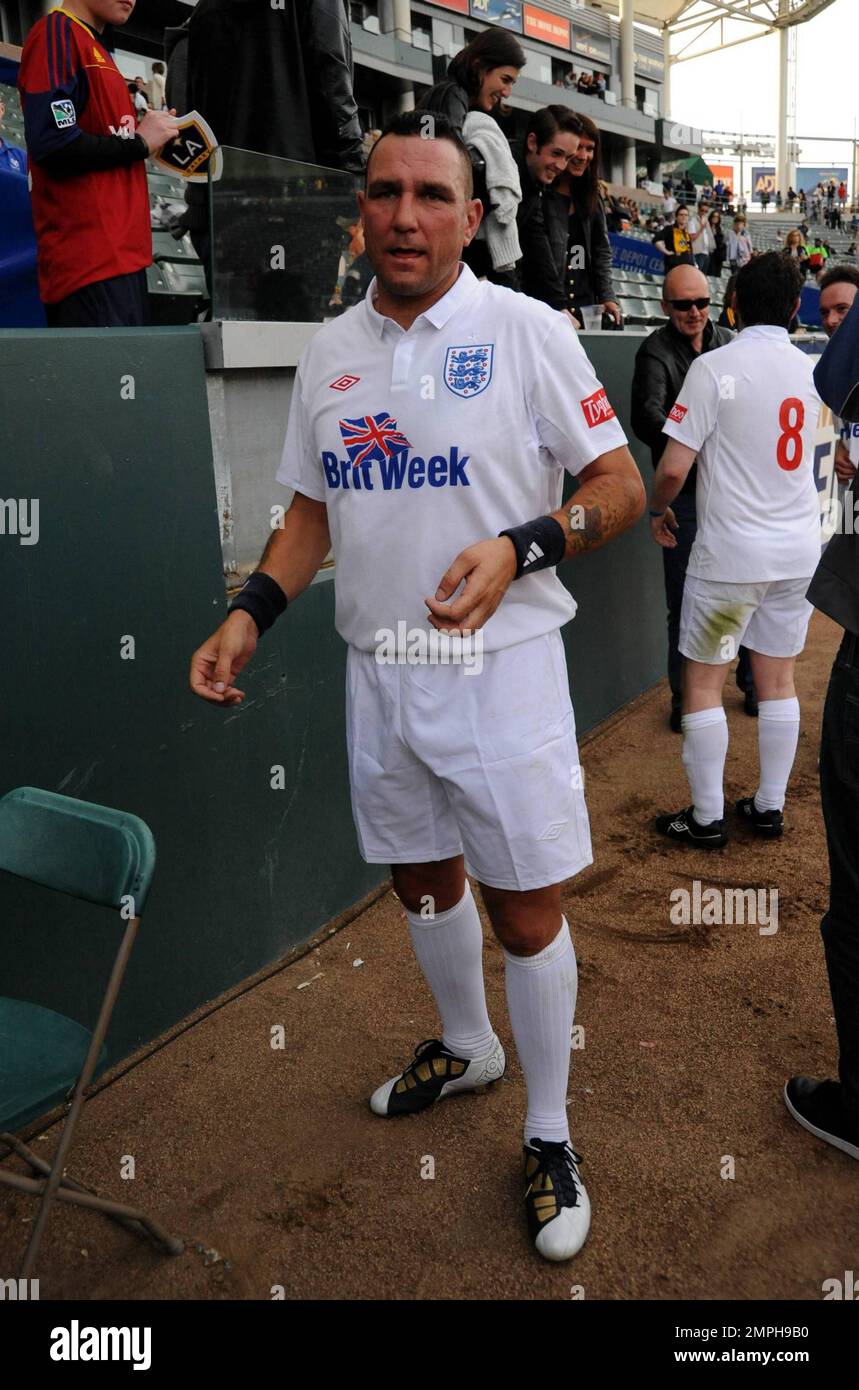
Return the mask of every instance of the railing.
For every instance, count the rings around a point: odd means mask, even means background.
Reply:
[[[223,177],[209,185],[211,202],[213,319],[318,323],[334,317],[362,296],[372,275],[360,235],[355,194],[356,180],[353,174],[223,146]]]

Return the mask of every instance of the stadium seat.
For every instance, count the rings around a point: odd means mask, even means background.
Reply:
[[[31,1001],[0,997],[0,1142],[5,1158],[12,1151],[24,1160],[37,1177],[25,1177],[0,1167],[0,1184],[42,1199],[20,1272],[23,1279],[31,1274],[49,1213],[55,1198],[99,1210],[133,1230],[145,1232],[165,1253],[181,1254],[183,1243],[138,1209],[101,1198],[65,1175],[66,1163],[88,1085],[106,1060],[104,1041],[147,898],[155,866],[155,841],[146,823],[128,813],[32,787],[18,787],[0,799],[0,869],[74,899],[119,911],[125,926],[92,1034],[79,1023]],[[70,1096],[71,1103],[51,1165],[16,1137],[16,1132]]]

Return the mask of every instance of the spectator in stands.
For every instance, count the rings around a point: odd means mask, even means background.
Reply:
[[[809,234],[809,225],[803,216],[798,229],[804,241],[807,241]]]
[[[845,207],[847,196],[847,189],[846,184],[843,180],[838,184],[837,197],[840,207]]]
[[[783,196],[780,189],[776,191],[775,202],[776,212],[779,213],[782,211],[783,203]]]
[[[801,189],[799,193],[799,210],[804,223],[804,221],[807,211],[807,201],[805,189]]]
[[[609,240],[605,213],[599,190],[600,166],[600,137],[598,127],[589,117],[577,113],[582,129],[576,153],[569,162],[566,172],[556,182],[553,189],[564,198],[568,214],[567,259],[567,305],[583,327],[582,314],[575,312],[585,307],[598,305],[620,325],[621,316],[611,278],[612,249]]]
[[[0,170],[26,177],[28,171],[27,156],[26,151],[9,144],[0,135]],[[0,128],[2,128],[6,110],[4,101],[0,96]]]
[[[221,144],[306,163],[319,164],[361,174],[365,163],[362,133],[352,86],[352,49],[347,11],[341,0],[280,0],[276,8],[266,0],[197,0],[181,40],[168,51],[168,100],[183,113],[195,109],[207,120]],[[187,230],[203,265],[210,265],[207,186],[190,184],[186,191],[187,210],[175,231]]]
[[[670,188],[663,199],[662,211],[667,218],[673,218],[678,205],[677,200]]]
[[[579,117],[567,106],[551,105],[530,115],[523,149],[517,157],[522,195],[517,216],[522,257],[517,269],[519,287],[525,293],[543,301],[559,311],[567,308],[566,268],[569,213],[567,203],[551,185],[566,169],[569,160],[576,152],[583,128]]]
[[[730,275],[725,288],[723,308],[718,319],[718,326],[728,328],[732,330],[737,330],[736,299],[736,272]]]
[[[153,259],[148,188],[143,161],[179,132],[174,113],[147,112],[137,128],[131,97],[101,36],[106,24],[123,25],[133,10],[122,0],[66,0],[65,7],[52,10],[32,27],[24,44],[18,81],[24,115],[32,185],[31,195],[38,253],[39,288],[49,327],[140,326],[148,321],[147,267]]]
[[[665,226],[653,239],[653,245],[665,258],[665,270],[666,274],[676,267],[685,264],[694,265],[693,241],[688,229],[689,212],[685,206],[681,206],[676,211],[673,223]]]
[[[526,60],[524,50],[512,34],[504,29],[492,27],[483,31],[468,43],[449,64],[446,77],[422,96],[417,104],[418,109],[442,113],[461,135],[468,111],[478,111],[487,114],[494,114],[508,98]],[[491,210],[486,185],[483,163],[476,151],[471,150],[475,195],[483,201],[485,217]],[[485,273],[487,265],[485,246],[473,252],[470,246],[466,250],[475,260],[468,262],[477,274]]]
[[[597,97],[604,100],[607,85],[605,77],[602,72],[594,72],[594,80]]]
[[[845,254],[851,256],[855,256],[857,253],[857,245],[856,241],[852,241],[849,245]]]
[[[808,253],[804,244],[802,234],[799,229],[793,229],[787,233],[783,255],[796,260],[804,278],[807,273],[809,261]]]
[[[741,268],[751,259],[753,249],[745,217],[739,213],[734,217],[732,229],[728,233],[728,246],[727,253],[730,269],[735,272]]]
[[[715,242],[709,222],[710,203],[703,197],[699,202],[697,212],[693,212],[689,217],[687,227],[688,233],[693,242],[693,254],[695,263],[705,276],[710,274],[710,261],[712,253],[715,248]]]
[[[808,256],[808,271],[816,277],[824,268],[829,252],[825,243],[821,241],[820,236],[812,236],[807,246]]]
[[[708,221],[713,243],[713,249],[711,253],[708,274],[713,277],[717,278],[721,277],[727,254],[727,243],[721,223],[721,214],[717,209],[709,214]]]
[[[767,213],[770,197],[768,189],[765,186],[761,188],[760,197],[761,210],[764,215]]]
[[[515,270],[522,253],[518,235],[517,216],[522,196],[518,169],[509,143],[497,121],[484,110],[470,110],[465,117],[462,129],[462,137],[469,151],[475,151],[483,166],[488,204],[472,242],[463,251],[463,259],[477,276],[513,288],[516,282]]]
[[[788,190],[786,197],[786,210],[791,214],[797,199],[797,195],[791,184]]]
[[[631,421],[634,434],[650,448],[653,466],[655,470],[668,441],[663,431],[667,416],[676,401],[690,365],[698,356],[730,341],[733,334],[710,321],[708,284],[703,274],[694,266],[682,265],[670,270],[664,280],[662,308],[669,322],[646,337],[637,352],[632,385]],[[670,728],[680,733],[682,658],[678,650],[679,626],[687,564],[697,528],[696,511],[696,471],[694,466],[672,508],[678,523],[677,547],[662,551],[668,623],[668,676],[671,693]],[[738,678],[741,690],[751,683],[747,669]]]
[[[149,102],[150,108],[156,111],[162,110],[166,105],[165,97],[166,79],[165,66],[163,62],[157,61],[152,63],[152,74],[149,84]]]
[[[690,175],[687,170],[682,180],[681,185],[683,195],[681,201],[685,205],[694,200],[695,192],[695,185]]]
[[[138,75],[134,80],[132,93],[135,110],[138,115],[138,119],[142,119],[143,115],[150,109],[147,94],[145,81],[143,77]]]
[[[591,79],[589,74],[583,71],[578,78],[577,87],[578,92],[582,94],[591,94]]]

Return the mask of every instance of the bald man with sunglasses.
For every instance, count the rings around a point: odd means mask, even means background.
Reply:
[[[662,431],[691,364],[698,356],[730,342],[734,334],[710,321],[710,292],[707,278],[693,265],[680,265],[668,271],[663,284],[662,309],[670,321],[645,339],[637,353],[632,386],[632,428],[637,437],[650,447],[653,465],[656,469],[669,439]],[[693,466],[681,491],[672,506],[678,525],[676,548],[662,550],[668,615],[668,676],[671,689],[670,726],[680,733],[682,657],[678,651],[679,627],[687,563],[696,532],[696,470]],[[747,654],[742,647],[736,682],[744,692],[747,712],[755,713],[755,698]]]

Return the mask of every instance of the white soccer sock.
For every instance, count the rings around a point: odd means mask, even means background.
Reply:
[[[681,727],[684,735],[682,757],[691,792],[695,819],[701,826],[722,819],[724,811],[723,784],[724,768],[728,744],[728,730],[724,707],[720,706],[682,715]]]
[[[411,939],[415,955],[436,1002],[442,1021],[444,1046],[458,1057],[469,1059],[485,1056],[491,1049],[494,1035],[486,1008],[482,963],[483,935],[479,914],[468,880],[460,903],[427,919],[406,909]]]
[[[538,954],[527,957],[513,955],[505,949],[507,1001],[512,1030],[527,1089],[527,1113],[524,1128],[525,1143],[536,1137],[552,1142],[570,1141],[566,1102],[569,1077],[571,1037],[577,990],[577,970],[575,953],[566,918],[562,917],[561,929],[554,940]]]
[[[758,725],[760,772],[760,785],[753,799],[757,811],[783,810],[787,785],[797,750],[800,719],[799,699],[793,697],[779,700],[760,700],[759,705]]]

